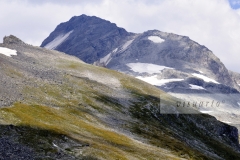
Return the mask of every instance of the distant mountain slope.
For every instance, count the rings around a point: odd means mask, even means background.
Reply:
[[[81,15],[81,16],[71,18],[68,22],[63,23],[58,26],[42,44],[41,46],[46,48],[57,40],[59,36],[67,34],[71,32],[67,39],[58,44],[55,50],[62,51],[68,54],[76,56],[85,62],[99,66],[103,66],[107,68],[125,73],[156,86],[161,89],[173,95],[191,102],[194,99],[204,99],[204,101],[223,101],[221,108],[199,108],[200,111],[207,109],[210,114],[223,121],[228,122],[240,128],[240,114],[239,110],[240,102],[239,100],[240,82],[239,74],[229,71],[215,54],[204,46],[199,44],[188,37],[171,33],[167,33],[156,30],[150,30],[143,33],[129,33],[123,29],[118,27],[108,21],[92,16]],[[200,98],[196,94],[200,94],[204,96]],[[231,97],[229,94],[235,94]],[[233,114],[237,116],[232,117]],[[80,37],[82,39],[76,39]]]
[[[107,53],[111,51],[125,41],[129,35],[133,35],[125,30],[125,29],[117,27],[116,24],[104,20],[96,17],[91,17],[84,15],[78,17],[76,16],[71,18],[68,22],[62,23],[56,27],[54,31],[48,38],[44,40],[41,46],[44,46],[49,49],[55,49],[78,57],[88,63],[92,63],[96,61]]]
[[[17,55],[7,56],[1,50],[0,55],[1,90],[0,95],[1,102],[0,107],[0,146],[0,158],[5,159],[12,157],[22,156],[26,159],[30,157],[61,159],[240,159],[238,136],[238,132],[236,128],[218,121],[214,117],[203,114],[179,114],[182,108],[176,106],[177,99],[151,85],[130,76],[104,68],[87,64],[76,58],[57,51],[53,51],[28,45],[14,36],[4,37],[4,42],[0,47],[12,50]],[[175,112],[171,114],[164,114],[158,109],[162,106]],[[196,113],[200,113],[191,107],[186,110]],[[15,152],[16,148],[22,148]]]

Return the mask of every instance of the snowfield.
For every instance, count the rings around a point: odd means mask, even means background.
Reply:
[[[184,79],[159,79],[158,80],[157,75],[153,75],[155,76],[145,77],[139,76],[135,78],[137,78],[148,83],[156,86],[160,86],[170,82],[181,81]]]
[[[131,45],[131,43],[136,39],[133,39],[128,41],[121,47],[120,52],[126,51],[125,50],[129,47],[127,46]]]
[[[231,124],[233,122],[227,121],[221,121],[224,123]]]
[[[11,57],[13,55],[17,55],[17,51],[16,50],[8,49],[10,48],[0,47],[0,54],[2,54],[6,56]]]
[[[146,63],[129,63],[127,64],[126,65],[131,68],[132,71],[140,73],[147,73],[151,74],[156,73],[161,73],[161,69],[162,70],[166,68],[168,69],[172,69],[174,68],[169,68],[169,67],[152,64]]]
[[[46,45],[45,44],[44,48],[53,50],[54,49],[66,40],[73,31],[73,30],[69,32],[68,33],[57,36],[55,39]]]
[[[166,40],[164,40],[157,36],[149,36],[148,39],[155,43],[161,43],[165,41]]]
[[[112,58],[111,57],[113,53],[117,52],[118,48],[115,49],[110,53],[104,57],[100,59],[100,63],[104,63],[106,65],[110,62]]]
[[[212,82],[217,84],[221,84],[213,79],[207,77],[203,75],[195,73],[192,74],[192,75],[199,78],[204,80],[206,82]]]
[[[204,88],[201,86],[200,86],[189,84],[190,85],[190,89],[205,90],[205,88]]]
[[[110,53],[104,57],[100,59],[100,63],[104,63],[106,65],[110,62],[112,58],[111,59],[111,54],[113,53]]]
[[[212,113],[214,111],[208,111],[200,110],[201,113],[207,113],[205,114],[209,113]]]

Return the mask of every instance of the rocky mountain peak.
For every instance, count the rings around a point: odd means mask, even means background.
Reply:
[[[9,35],[11,36],[5,36],[3,39],[3,44],[11,44],[15,43],[16,44],[25,44],[22,40],[13,35]]]
[[[102,66],[106,66],[108,68],[126,73],[133,73],[135,77],[140,73],[133,72],[127,65],[130,63],[134,63],[140,65],[136,63],[145,63],[159,65],[168,67],[185,72],[192,76],[192,74],[203,70],[205,75],[214,79],[223,84],[238,88],[238,85],[233,82],[226,68],[222,62],[207,48],[190,39],[189,37],[155,30],[149,30],[140,34],[130,33],[124,29],[119,27],[114,23],[94,16],[88,16],[83,14],[83,15],[72,17],[69,21],[59,24],[56,28],[43,42],[41,46],[49,49],[53,49],[64,52],[68,54],[76,56],[85,62]],[[161,77],[165,79],[169,77]]]
[[[74,16],[67,22],[76,23],[80,23],[84,24],[82,23],[98,24],[98,25],[102,23],[103,23],[117,27],[117,25],[116,24],[111,22],[107,20],[105,20],[101,18],[94,16],[88,16],[84,14],[83,14],[79,16]],[[77,26],[79,25],[75,26],[73,27],[79,27]]]
[[[133,33],[129,33],[124,29],[119,27],[114,23],[110,23],[112,22],[93,16],[81,15],[72,17],[69,21],[59,24],[54,31],[50,34],[48,38],[46,38],[40,46],[50,49],[60,50],[68,54],[76,56],[88,63],[92,63],[107,55],[110,52],[124,42],[125,42],[126,38]],[[66,46],[72,46],[70,48]]]

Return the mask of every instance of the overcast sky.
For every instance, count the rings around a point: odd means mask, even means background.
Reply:
[[[229,69],[240,73],[240,10],[240,0],[154,0],[20,0],[0,0],[0,38],[12,34],[18,37],[28,43],[39,46],[44,39],[52,32],[59,23],[67,21],[73,16],[77,16],[83,14],[90,15],[94,15],[110,21],[131,32],[140,33],[149,30],[156,29],[161,31],[174,33],[187,36],[213,51]]]

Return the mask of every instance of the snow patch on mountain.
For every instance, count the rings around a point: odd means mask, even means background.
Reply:
[[[104,57],[100,59],[100,63],[104,63],[106,65],[110,62],[112,58],[111,59],[111,54],[113,53],[110,53]]]
[[[151,74],[156,73],[161,73],[161,70],[166,69],[164,68],[170,69],[174,69],[169,67],[157,65],[148,63],[129,63],[127,64],[126,65],[131,68],[132,71],[140,73],[147,73]]]
[[[164,39],[159,38],[161,37],[155,36],[149,36],[148,39],[155,43],[160,43],[164,42]]]
[[[10,48],[0,47],[0,54],[2,54],[6,56],[11,57],[13,55],[17,55],[17,51],[16,50],[8,49]]]
[[[134,40],[135,39],[133,39],[128,41],[121,47],[120,52],[121,52],[125,51],[128,47]]]
[[[233,122],[225,121],[221,121],[224,123],[231,124]]]
[[[117,52],[118,48],[115,49],[110,53],[104,57],[100,59],[100,63],[104,63],[106,65],[110,62],[112,58],[111,57],[113,53]]]
[[[145,77],[139,76],[135,78],[137,78],[148,83],[153,85],[160,86],[170,82],[181,81],[184,79],[159,79],[158,80],[157,75],[153,75],[155,76]]]
[[[194,73],[192,75],[199,78],[204,80],[206,82],[212,82],[218,84],[220,83],[216,81],[215,80],[200,74]]]
[[[44,46],[44,48],[53,50],[54,49],[65,41],[73,31],[73,30],[65,34],[62,34],[58,36],[52,41],[48,43],[48,44]]]
[[[214,112],[212,111],[200,110],[201,113],[206,113],[206,114]]]
[[[204,90],[206,89],[201,86],[194,85],[192,84],[188,84],[190,85],[190,89],[203,90]]]

